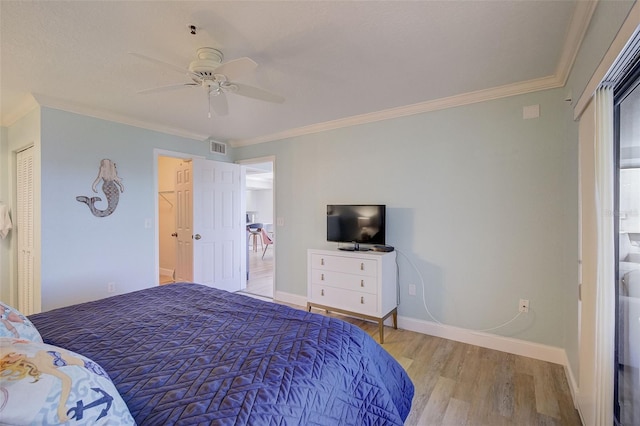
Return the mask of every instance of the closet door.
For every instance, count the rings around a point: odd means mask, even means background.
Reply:
[[[17,240],[18,268],[18,310],[27,315],[34,313],[34,260],[33,256],[34,250],[34,201],[33,154],[34,148],[32,147],[17,153],[17,162],[16,166],[17,180],[16,232]]]

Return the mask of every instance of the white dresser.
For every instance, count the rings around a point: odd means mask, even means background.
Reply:
[[[397,329],[397,293],[396,252],[354,252],[334,250],[319,250],[309,249],[308,254],[308,297],[307,308],[310,312],[312,307],[351,315],[378,322],[379,327],[380,343],[384,343],[383,336],[383,323],[386,318],[393,315],[393,326]]]

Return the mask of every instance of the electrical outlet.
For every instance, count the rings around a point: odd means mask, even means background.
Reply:
[[[114,293],[116,290],[116,283],[114,282],[109,282],[107,285],[107,292],[110,293]]]
[[[414,296],[416,296],[416,285],[414,284],[410,284],[408,287],[408,289],[409,295]]]
[[[525,299],[520,299],[519,302],[519,312],[528,313],[529,311],[529,300]]]

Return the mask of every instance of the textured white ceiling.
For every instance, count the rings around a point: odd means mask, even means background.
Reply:
[[[0,105],[3,126],[18,118],[33,95],[42,104],[203,138],[209,136],[221,141],[248,142],[303,127],[503,86],[552,77],[557,86],[559,68],[569,67],[576,44],[566,44],[576,33],[576,1],[259,1],[255,2],[123,1],[0,1]],[[284,104],[272,104],[228,94],[229,116],[207,118],[207,96],[203,89],[189,87],[168,92],[140,95],[136,91],[190,80],[186,75],[150,63],[127,53],[136,52],[186,68],[198,48],[204,46],[219,48],[227,61],[248,55],[259,64],[255,77],[243,81],[285,96]],[[197,35],[189,34],[188,23],[199,27]]]

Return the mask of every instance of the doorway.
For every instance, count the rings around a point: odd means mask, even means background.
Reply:
[[[159,269],[158,273],[160,285],[173,283],[177,281],[176,271],[178,262],[177,258],[178,244],[176,226],[178,210],[178,206],[175,188],[175,171],[184,160],[186,159],[166,156],[159,156],[157,165],[158,169],[158,203],[157,207],[158,213],[158,239],[159,261]]]
[[[275,160],[272,156],[244,161],[240,163],[243,167],[245,178],[245,199],[247,230],[247,276],[246,287],[242,292],[270,299],[274,298],[275,254],[275,246],[277,237],[275,231],[275,210],[274,206],[275,194]]]
[[[244,184],[240,166],[234,163],[213,161],[191,156],[155,151],[157,194],[156,215],[158,225],[156,229],[157,264],[158,284],[170,284],[174,282],[193,282],[229,291],[240,291],[245,285],[245,252],[246,236],[243,204],[244,196]]]

